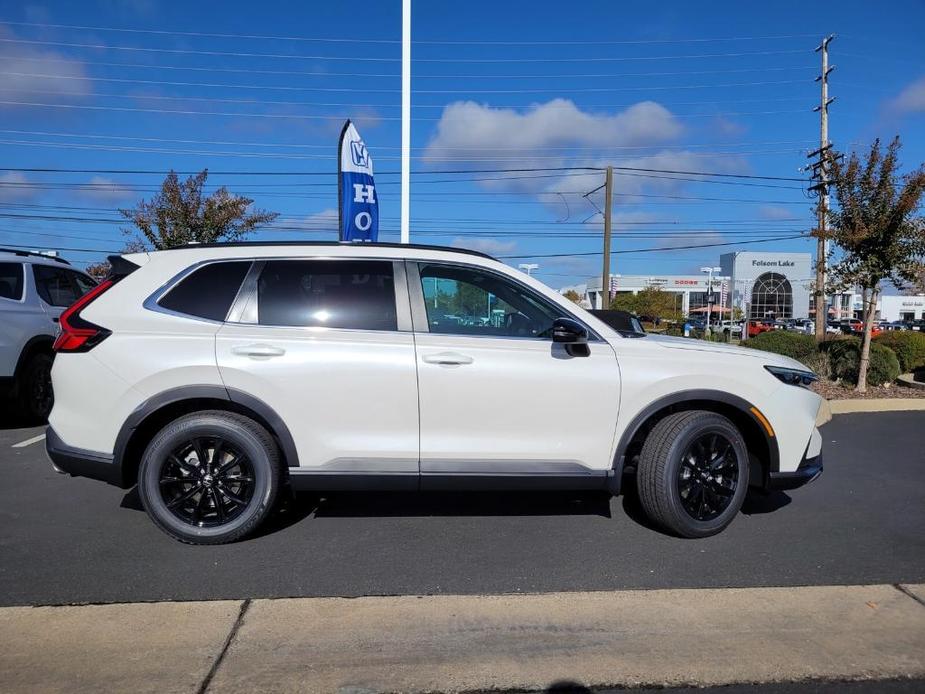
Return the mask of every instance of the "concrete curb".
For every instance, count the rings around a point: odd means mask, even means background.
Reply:
[[[832,414],[862,413],[868,412],[921,411],[925,410],[925,398],[883,398],[875,399],[840,399],[827,401]]]
[[[749,682],[914,677],[925,676],[925,585],[877,585],[556,593],[516,595],[467,595],[292,599],[0,609],[0,692],[144,691],[211,692],[454,692],[495,690],[540,691],[564,682],[587,687],[616,687],[684,685],[703,686]]]

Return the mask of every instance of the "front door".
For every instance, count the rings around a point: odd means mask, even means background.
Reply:
[[[420,405],[422,487],[458,481],[464,476],[487,476],[497,485],[503,477],[597,478],[601,482],[612,465],[611,454],[618,412],[620,375],[614,351],[606,341],[591,337],[589,356],[570,356],[563,345],[551,342],[552,321],[568,313],[520,281],[498,272],[461,264],[409,263],[409,282],[414,310]]]
[[[298,453],[298,470],[290,469],[291,474],[350,476],[376,474],[402,477],[410,488],[418,485],[418,408],[414,348],[403,263],[386,260],[332,259],[258,261],[243,290],[254,304],[239,307],[240,297],[228,321],[216,335],[216,353],[221,376],[227,388],[237,389],[263,401],[284,421],[292,436]]]

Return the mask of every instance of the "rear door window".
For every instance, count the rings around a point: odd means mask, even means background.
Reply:
[[[67,307],[76,301],[82,294],[72,277],[74,273],[63,268],[41,265],[32,265],[38,294],[48,305],[56,307]]]
[[[21,263],[0,263],[0,298],[16,300],[17,301],[21,300],[23,295],[23,277],[24,279],[23,267]]]
[[[392,262],[367,260],[275,260],[266,262],[258,282],[258,323],[262,325],[397,331],[397,316]]]
[[[211,262],[195,270],[183,279],[158,301],[159,305],[166,309],[191,316],[217,321],[224,321],[228,312],[251,265],[251,261]]]

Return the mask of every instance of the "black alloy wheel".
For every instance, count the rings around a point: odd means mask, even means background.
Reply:
[[[220,436],[193,438],[173,448],[161,469],[159,483],[161,496],[167,508],[182,521],[197,527],[216,527],[231,522],[241,514],[252,498],[255,478],[253,468],[247,456],[230,442]]]
[[[653,522],[677,536],[691,538],[706,537],[722,531],[738,514],[748,489],[749,479],[749,452],[741,433],[727,417],[713,411],[691,410],[669,414],[658,421],[648,433],[637,461],[636,479],[640,502],[646,514]]]
[[[237,541],[253,534],[272,512],[284,472],[277,444],[272,436],[262,425],[243,415],[224,411],[207,410],[186,414],[167,424],[149,442],[140,462],[138,478],[138,491],[143,507],[157,527],[175,539],[190,544],[214,545]]]
[[[678,478],[678,489],[684,510],[694,519],[700,521],[707,521],[715,519],[727,509],[735,493],[738,482],[738,461],[732,443],[720,433],[709,433],[694,439],[682,455]]]

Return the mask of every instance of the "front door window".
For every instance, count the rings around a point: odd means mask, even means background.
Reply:
[[[551,339],[552,323],[562,313],[533,292],[493,273],[465,267],[434,264],[420,266],[420,272],[429,332],[440,334]]]

